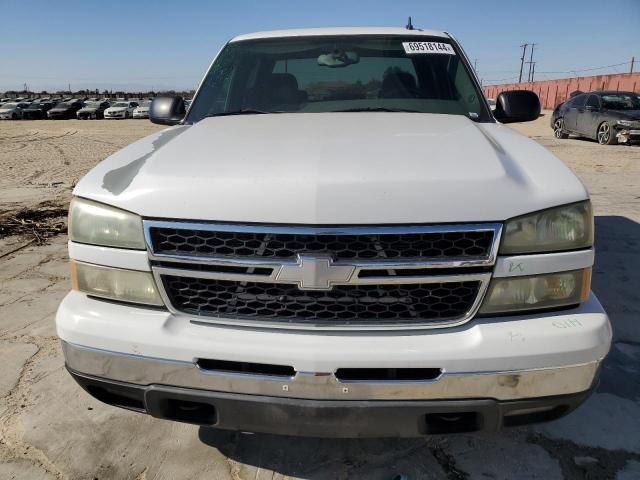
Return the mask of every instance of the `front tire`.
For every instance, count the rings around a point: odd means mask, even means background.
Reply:
[[[600,145],[612,145],[617,144],[617,138],[614,133],[613,129],[611,127],[608,122],[604,122],[599,125],[597,132],[597,140]]]
[[[569,134],[565,132],[564,127],[564,122],[562,118],[559,118],[555,121],[554,126],[554,135],[556,139],[567,139],[569,136]]]

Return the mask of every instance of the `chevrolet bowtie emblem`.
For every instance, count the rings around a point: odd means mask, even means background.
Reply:
[[[298,255],[298,262],[294,265],[283,265],[280,270],[277,276],[277,280],[285,282],[297,283],[300,289],[315,290],[330,290],[335,283],[348,283],[356,267],[349,265],[334,264],[332,258],[327,256],[312,256]]]

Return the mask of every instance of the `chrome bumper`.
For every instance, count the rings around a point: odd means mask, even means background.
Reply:
[[[202,370],[193,362],[169,360],[114,352],[81,346],[62,341],[62,346],[68,368],[79,373],[116,381],[140,385],[163,385],[221,392],[289,398],[321,400],[439,400],[488,398],[499,400],[514,400],[573,394],[590,390],[597,375],[600,363],[596,361],[583,364],[553,368],[491,372],[443,372],[437,379],[426,381],[340,381],[332,373],[298,372],[292,377],[273,376]]]

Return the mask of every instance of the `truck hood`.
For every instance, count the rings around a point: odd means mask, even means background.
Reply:
[[[172,127],[135,142],[102,162],[84,177],[75,188],[74,194],[119,207],[147,217],[234,222],[284,223],[322,225],[501,221],[521,214],[588,198],[585,187],[564,164],[540,145],[506,126],[493,123],[476,123],[460,115],[367,112],[356,113],[267,114],[207,118],[196,124]]]

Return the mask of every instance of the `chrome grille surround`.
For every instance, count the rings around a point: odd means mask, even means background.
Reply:
[[[267,328],[343,330],[399,330],[439,328],[460,325],[471,319],[477,311],[486,292],[500,241],[502,225],[497,223],[439,225],[324,227],[206,223],[152,220],[143,220],[144,230],[151,267],[160,293],[168,309],[173,313],[196,322]],[[195,315],[175,308],[165,289],[164,276],[222,280],[238,282],[239,289],[247,282],[296,285],[302,290],[330,290],[337,285],[431,284],[453,282],[479,282],[478,294],[469,309],[459,317],[442,320],[416,319],[392,323],[380,321],[350,325],[340,320],[314,323],[268,318],[263,319],[224,316]],[[491,231],[493,236],[487,255],[477,256],[399,259],[390,259],[383,256],[373,259],[333,260],[330,255],[298,252],[296,258],[284,259],[280,258],[242,257],[172,254],[154,252],[151,232],[153,228],[183,229],[193,231],[255,233],[285,235],[391,235]],[[304,283],[304,260],[327,262],[330,281]],[[300,267],[300,279],[293,274]]]

